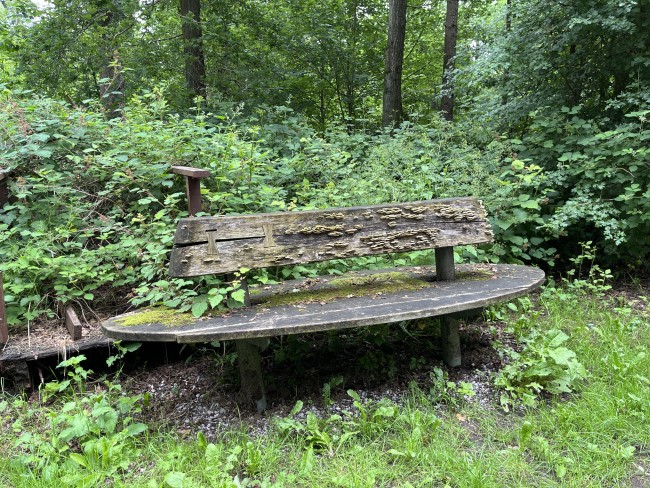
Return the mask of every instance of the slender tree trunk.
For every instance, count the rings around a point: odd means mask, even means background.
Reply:
[[[389,0],[388,40],[385,57],[385,65],[382,122],[383,127],[399,124],[403,117],[402,98],[401,88],[406,24],[406,12],[407,0]]]
[[[101,80],[99,88],[102,106],[104,107],[107,118],[111,119],[121,117],[125,102],[124,97],[124,79],[120,65],[118,51],[115,50],[112,58],[107,59],[107,63],[102,69],[100,75]]]
[[[200,13],[201,5],[200,0],[180,0],[180,14],[182,18],[182,32],[184,43],[185,67],[185,76],[187,88],[191,97],[200,96],[205,98],[206,94],[205,75],[205,62],[202,41],[202,33]]]
[[[101,51],[105,61],[100,73],[99,89],[100,101],[105,111],[105,115],[109,119],[121,117],[124,106],[124,79],[119,60],[118,50],[114,47],[108,32],[102,33],[102,44]],[[112,23],[115,22],[119,14],[109,10],[100,20],[100,25],[108,30]]]
[[[510,71],[507,65],[504,71],[501,104],[505,106],[508,102],[508,95],[507,91],[510,78]],[[511,16],[512,0],[507,0],[506,4],[505,21],[505,32],[506,38],[510,35],[512,18]]]
[[[346,122],[348,133],[353,133],[355,128],[356,108],[356,70],[357,64],[356,57],[358,38],[358,30],[357,1],[348,1],[348,30],[350,34],[350,49],[347,54],[346,68],[347,82],[346,92],[347,112],[347,120]]]
[[[441,109],[444,120],[453,121],[454,101],[454,92],[453,77],[454,63],[456,54],[457,32],[457,22],[458,16],[459,0],[447,0],[445,30],[444,45],[443,68],[443,75],[442,84],[443,92],[441,102]]]

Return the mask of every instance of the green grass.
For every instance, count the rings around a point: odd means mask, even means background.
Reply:
[[[378,486],[537,487],[642,486],[650,483],[650,328],[648,317],[615,300],[551,290],[545,293],[534,308],[509,316],[508,323],[515,336],[525,337],[535,330],[560,329],[571,337],[564,345],[574,352],[587,371],[586,378],[573,386],[576,392],[560,396],[542,395],[533,407],[516,406],[508,414],[496,403],[487,406],[458,397],[445,405],[432,401],[426,386],[412,387],[407,400],[400,407],[387,402],[357,403],[351,417],[296,420],[292,417],[277,420],[269,435],[253,439],[242,430],[220,434],[219,442],[210,443],[196,432],[189,441],[152,424],[147,432],[123,440],[121,448],[90,471],[70,458],[70,452],[84,453],[78,442],[63,442],[56,439],[66,422],[61,420],[66,401],[87,409],[97,404],[97,393],[75,393],[46,406],[6,397],[0,403],[0,486],[148,486],[322,486],[363,487]],[[120,414],[120,422],[138,412],[134,409]],[[112,440],[119,429],[98,435]],[[116,406],[119,393],[107,402]],[[15,446],[20,435],[24,443]]]

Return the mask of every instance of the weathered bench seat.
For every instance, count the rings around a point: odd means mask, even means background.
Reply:
[[[171,277],[188,277],[215,274],[227,275],[227,280],[237,282],[233,274],[242,268],[255,269],[390,253],[435,249],[435,267],[411,267],[400,270],[348,273],[342,277],[322,277],[265,287],[258,293],[250,293],[245,280],[240,281],[246,297],[245,308],[195,319],[191,315],[157,309],[115,317],[102,324],[107,336],[118,339],[191,343],[233,339],[237,347],[243,395],[262,411],[266,405],[259,352],[268,342],[268,337],[397,322],[425,317],[441,316],[441,346],[444,363],[452,367],[461,365],[457,314],[522,295],[540,286],[545,274],[532,267],[503,265],[478,265],[455,268],[453,247],[491,242],[493,235],[483,204],[475,198],[459,198],[308,211],[207,217],[194,217],[200,210],[200,178],[208,176],[208,171],[176,166],[173,171],[186,177],[191,217],[179,220],[168,270]]]
[[[544,273],[537,268],[515,265],[461,265],[456,268],[459,279],[452,281],[436,281],[435,267],[423,266],[349,273],[342,278],[338,276],[321,276],[317,278],[294,280],[275,285],[251,288],[251,306],[195,319],[189,313],[181,314],[167,309],[147,309],[112,318],[103,324],[104,331],[113,338],[127,340],[190,343],[269,337],[332,330],[455,314],[470,310],[476,310],[504,300],[524,295],[538,287],[544,279]]]

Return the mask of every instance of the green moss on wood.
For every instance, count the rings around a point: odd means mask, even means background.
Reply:
[[[436,286],[431,283],[422,279],[415,278],[407,273],[397,272],[387,272],[345,277],[341,278],[336,278],[323,285],[323,288],[316,290],[306,290],[295,292],[286,292],[271,297],[261,305],[265,307],[269,307],[320,302],[330,302],[339,298],[369,296],[380,294],[417,290],[429,286]]]
[[[418,281],[422,281],[412,277],[413,276],[405,272],[383,272],[379,273],[367,274],[352,276],[344,276],[339,278],[335,278],[330,281],[329,284],[335,286],[363,286],[373,284],[394,282],[403,281],[411,281],[415,279]]]
[[[118,324],[125,327],[142,325],[156,323],[169,327],[176,327],[189,324],[196,320],[190,313],[181,313],[174,309],[163,307],[155,307],[157,308],[145,309],[114,321]]]
[[[461,280],[468,281],[476,281],[489,279],[493,277],[494,273],[490,271],[486,270],[475,269],[475,270],[460,272],[456,273],[456,280],[463,281]]]

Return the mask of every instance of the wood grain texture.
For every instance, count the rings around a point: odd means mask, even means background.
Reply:
[[[175,237],[175,244],[170,261],[170,275],[175,277],[225,273],[245,268],[259,268],[397,252],[491,242],[493,234],[481,202],[472,198],[461,198],[359,207],[336,208],[324,210],[181,219]]]
[[[82,339],[82,325],[74,309],[70,304],[65,307],[65,324],[68,331],[72,339],[76,341]]]
[[[210,171],[208,170],[190,167],[184,166],[172,166],[171,169],[172,173],[176,174],[190,177],[195,178],[204,178],[210,176]]]
[[[416,290],[337,299],[328,303],[316,302],[265,308],[263,304],[232,311],[226,315],[197,319],[181,326],[170,326],[158,323],[124,326],[119,321],[126,316],[115,317],[103,323],[102,328],[106,335],[115,339],[146,341],[175,341],[183,343],[204,342],[216,340],[241,339],[313,332],[396,322],[443,315],[479,308],[526,294],[540,286],[545,277],[543,271],[531,267],[512,265],[475,265],[458,267],[459,276],[471,270],[487,270],[494,274],[492,278],[483,280],[436,282],[431,286]],[[433,273],[430,267],[413,267],[413,273]]]
[[[52,357],[66,358],[79,352],[109,346],[113,343],[113,339],[100,335],[87,338],[68,344],[57,347],[48,346],[44,347],[33,345],[33,348],[28,350],[19,350],[11,347],[11,342],[8,347],[0,351],[0,362],[20,361],[23,360],[27,361]]]

